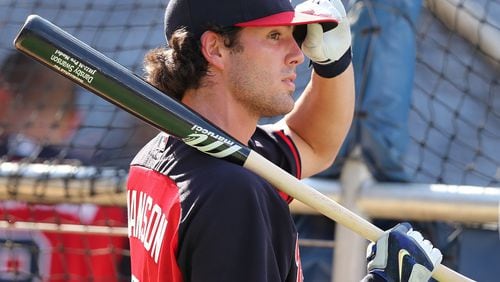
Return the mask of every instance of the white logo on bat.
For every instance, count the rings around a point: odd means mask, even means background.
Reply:
[[[242,148],[238,145],[234,145],[234,143],[228,144],[227,143],[219,140],[209,144],[203,145],[198,145],[208,139],[208,135],[200,133],[193,133],[188,135],[188,137],[182,139],[186,144],[196,148],[197,149],[215,157],[219,158],[223,158],[232,154]],[[219,152],[214,153],[208,152],[213,150],[224,144],[231,146]],[[222,138],[226,141],[228,139]]]

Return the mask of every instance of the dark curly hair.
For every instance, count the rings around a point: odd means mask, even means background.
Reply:
[[[152,49],[145,56],[144,63],[145,75],[145,79],[154,86],[171,97],[180,101],[187,89],[196,89],[200,87],[201,80],[207,73],[208,67],[208,63],[201,52],[199,40],[182,28],[174,32],[169,43],[169,47]],[[239,43],[239,37],[240,27],[223,27],[211,26],[206,29],[215,32],[223,36],[225,46],[236,51],[242,51],[241,46]]]

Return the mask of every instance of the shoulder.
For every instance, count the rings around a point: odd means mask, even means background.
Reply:
[[[189,185],[193,187],[198,186],[213,195],[220,194],[237,198],[247,198],[257,196],[262,193],[267,193],[274,192],[274,189],[265,181],[254,173],[243,167],[222,160],[211,158],[205,162],[194,170]]]
[[[271,126],[258,126],[255,132],[251,139],[250,147],[270,161],[282,168],[299,179],[301,178],[301,160],[299,152],[291,137],[286,134],[283,130],[277,129]]]
[[[191,171],[185,173],[180,177],[176,178],[181,194],[185,195],[183,205],[184,207],[196,205],[197,208],[210,211],[217,210],[229,212],[239,211],[241,215],[255,212],[264,213],[274,213],[279,210],[288,211],[288,205],[277,190],[261,177],[243,167],[214,158],[210,158],[207,162],[197,166]]]

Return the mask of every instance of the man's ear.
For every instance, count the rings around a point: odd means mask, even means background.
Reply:
[[[212,65],[217,68],[224,69],[223,55],[222,57],[223,51],[223,38],[218,34],[214,32],[210,31],[205,31],[202,35],[200,39],[201,43],[201,51],[203,55],[210,65]]]

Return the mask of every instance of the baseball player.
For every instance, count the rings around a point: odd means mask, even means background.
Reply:
[[[351,124],[354,105],[354,85],[350,46],[351,36],[345,10],[340,0],[307,1],[294,8],[288,0],[171,0],[165,12],[165,31],[168,47],[151,50],[145,57],[146,79],[153,85],[197,112],[249,147],[298,178],[312,176],[331,165]],[[131,252],[132,281],[303,281],[296,230],[288,206],[292,197],[278,191],[262,178],[244,168],[206,155],[165,133],[161,133],[143,148],[132,161],[127,186],[128,230]],[[384,248],[374,252],[371,279],[389,277],[382,253],[391,254],[398,239],[390,236]],[[296,103],[293,98],[297,66],[305,60],[305,56],[310,59],[313,70],[309,83]],[[258,127],[261,117],[284,116],[280,122]],[[200,128],[200,135],[214,134]],[[403,239],[409,236],[401,232]]]

